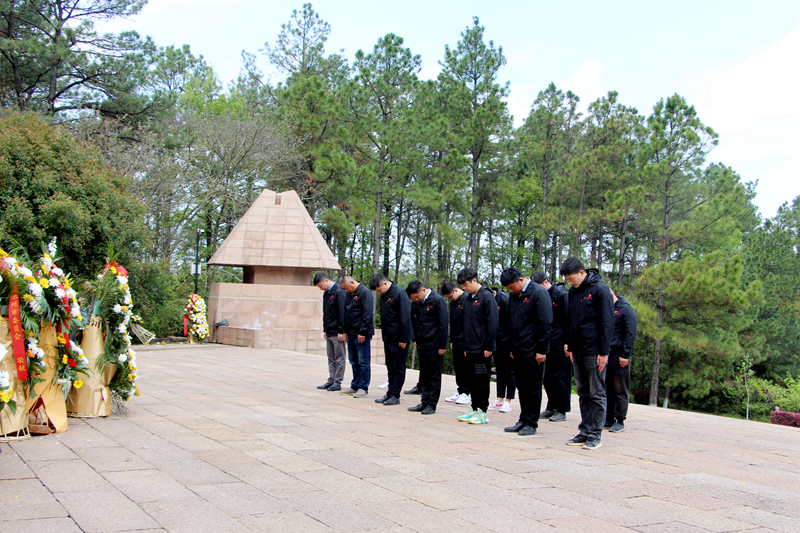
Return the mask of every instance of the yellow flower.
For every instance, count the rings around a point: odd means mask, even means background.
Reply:
[[[65,353],[62,358],[62,364],[67,364],[68,360],[68,357]]]
[[[140,393],[137,389],[134,394],[134,396],[139,397],[140,395]]]
[[[36,278],[32,276],[27,276],[23,278],[23,279],[29,283],[36,283]]]
[[[128,377],[128,380],[132,382],[134,378],[134,375],[129,373],[127,379]]]
[[[57,336],[57,340],[59,344],[66,344],[66,337],[62,334],[58,334]]]
[[[110,269],[112,273],[116,275],[117,274],[117,270],[115,266],[114,268],[113,265]]]
[[[4,403],[8,403],[11,399],[13,395],[13,391],[4,391],[0,392],[0,400]]]
[[[23,294],[23,301],[27,303],[28,302],[30,302],[34,300],[34,298],[33,296],[29,294],[25,294],[24,296]]]
[[[69,289],[71,287],[71,283],[69,279],[67,278],[65,278],[64,283],[64,287],[65,289]]]
[[[83,385],[83,381],[81,380],[77,380],[73,382],[73,386],[77,389],[80,389]]]
[[[1,257],[5,257],[9,255],[1,248],[0,249],[0,255]]]
[[[46,289],[49,288],[49,283],[47,279],[43,278],[39,279],[39,285]]]

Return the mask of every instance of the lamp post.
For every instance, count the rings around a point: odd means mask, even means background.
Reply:
[[[205,231],[201,229],[197,229],[196,234],[196,257],[194,267],[194,273],[195,281],[194,290],[194,294],[197,294],[198,286],[198,277],[200,272],[199,263],[199,251],[200,235]]]

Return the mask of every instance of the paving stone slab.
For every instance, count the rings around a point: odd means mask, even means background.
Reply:
[[[0,531],[18,533],[38,533],[47,532],[70,533],[83,533],[83,530],[79,528],[72,518],[64,517],[66,518],[50,518],[10,520],[0,520]]]
[[[2,509],[2,520],[10,520],[19,521],[66,517],[68,513],[65,509],[39,479],[14,479],[12,480],[0,480],[0,509]]]

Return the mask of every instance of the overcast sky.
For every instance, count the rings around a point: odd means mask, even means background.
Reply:
[[[554,1],[550,0],[504,1],[439,0],[392,2],[344,0],[316,0],[312,7],[332,26],[327,52],[343,50],[350,61],[358,49],[371,50],[379,37],[390,32],[402,36],[413,53],[423,56],[422,78],[436,77],[446,44],[455,45],[461,33],[477,15],[489,38],[502,47],[509,63],[499,72],[499,82],[510,81],[509,108],[517,125],[525,119],[538,92],[552,82],[579,95],[583,106],[612,90],[619,91],[620,101],[647,116],[658,99],[679,93],[697,108],[701,120],[720,134],[720,144],[709,156],[709,160],[730,166],[747,181],[758,181],[756,203],[764,216],[773,216],[781,204],[800,195],[800,112],[797,101],[800,90],[800,1],[755,2],[738,0],[644,1]],[[302,9],[302,2],[263,0],[150,0],[139,16],[98,26],[102,31],[134,30],[153,37],[158,45],[189,44],[195,55],[203,55],[225,84],[239,74],[242,50],[255,53],[267,42],[273,43],[293,9]],[[269,72],[269,65],[261,59],[262,70]]]

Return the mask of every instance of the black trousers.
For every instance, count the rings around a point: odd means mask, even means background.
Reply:
[[[463,347],[459,347],[454,345],[452,349],[453,365],[457,387],[457,392],[460,394],[470,394],[469,377],[469,368],[470,364]]]
[[[570,412],[571,408],[571,389],[573,370],[573,365],[569,358],[564,354],[564,345],[559,343],[551,344],[551,350],[547,357],[544,372],[544,386],[547,396],[547,409],[564,413]]]
[[[509,348],[498,344],[498,349],[493,353],[496,370],[496,387],[497,397],[511,400],[515,398],[516,383],[514,366],[510,354]]]
[[[485,412],[488,410],[490,389],[490,381],[489,370],[490,358],[486,358],[483,351],[478,353],[468,353],[467,358],[469,362],[468,368],[469,374],[469,385],[471,397],[471,407],[475,410],[480,409]]]
[[[534,428],[538,427],[538,422],[541,408],[542,398],[542,375],[545,365],[536,361],[535,355],[527,356],[515,356],[514,362],[517,387],[519,392],[520,414],[519,421]]]
[[[384,342],[385,356],[385,362],[387,370],[389,385],[387,392],[388,394],[399,398],[404,384],[406,371],[406,363],[408,356],[408,344],[405,349],[400,347],[397,341],[391,342]]]
[[[435,409],[440,398],[441,390],[441,382],[443,366],[443,356],[438,355],[438,348],[435,346],[427,346],[417,345],[420,365],[420,373],[421,403],[425,406],[430,406]]]
[[[609,357],[605,380],[606,380],[607,398],[606,421],[609,426],[616,420],[624,421],[627,415],[630,391],[630,363],[624,368],[620,367],[618,355],[610,355]]]

